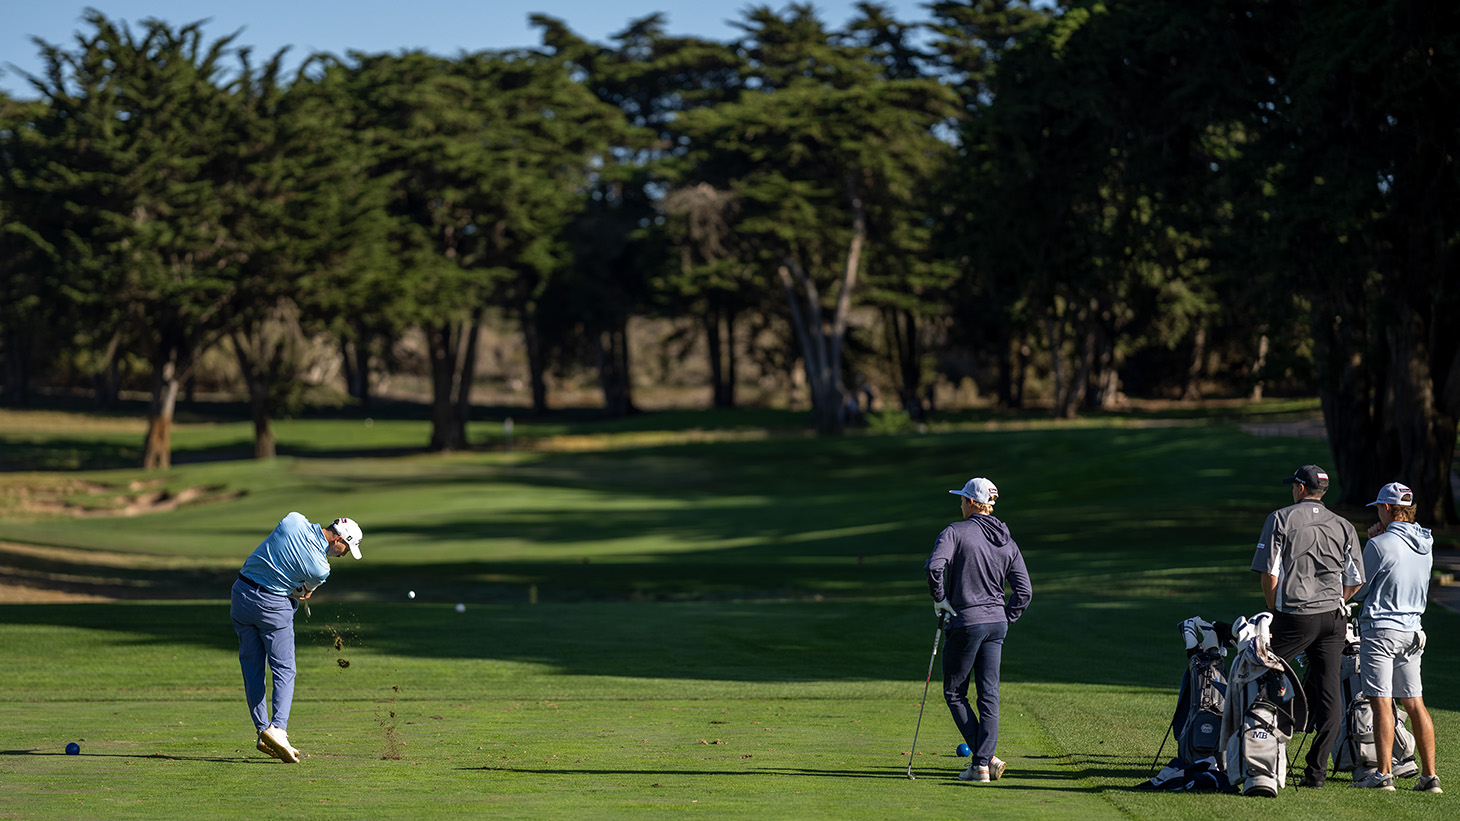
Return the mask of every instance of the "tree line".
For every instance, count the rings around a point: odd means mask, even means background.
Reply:
[[[1253,396],[1284,381],[1318,391],[1347,503],[1398,477],[1412,484],[1429,520],[1455,521],[1449,486],[1460,406],[1460,288],[1453,254],[1460,214],[1455,157],[1460,146],[1460,11],[1451,3],[1125,0],[1121,2],[931,1],[922,20],[897,20],[885,6],[864,2],[844,29],[827,28],[811,5],[746,8],[730,41],[669,35],[660,14],[630,21],[604,44],[583,39],[563,20],[534,15],[539,45],[442,57],[421,52],[314,54],[288,72],[282,51],[260,61],[232,35],[209,40],[200,23],[120,25],[93,11],[70,45],[37,42],[45,70],[27,79],[35,98],[0,98],[0,400],[24,405],[36,380],[85,374],[103,402],[116,393],[122,356],[144,356],[152,377],[145,465],[168,466],[171,417],[181,387],[207,350],[229,350],[247,386],[260,458],[274,453],[269,421],[299,393],[302,340],[327,334],[339,340],[354,394],[368,403],[371,359],[410,328],[425,334],[429,357],[433,449],[465,448],[478,337],[491,326],[521,337],[535,412],[547,410],[547,374],[565,362],[592,363],[609,413],[633,411],[629,320],[650,315],[692,322],[705,342],[714,405],[735,404],[736,357],[764,327],[783,329],[775,356],[802,369],[817,430],[838,432],[859,371],[884,373],[901,408],[928,413],[927,389],[947,360],[967,361],[1004,407],[1047,401],[1059,417],[1111,406],[1122,392],[1195,396],[1212,381]]]

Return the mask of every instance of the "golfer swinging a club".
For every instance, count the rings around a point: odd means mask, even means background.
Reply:
[[[300,753],[288,741],[287,728],[295,680],[295,644],[293,617],[301,601],[307,599],[330,575],[329,559],[349,553],[357,560],[361,558],[360,545],[363,535],[358,523],[341,517],[326,526],[310,523],[300,512],[290,512],[247,559],[232,587],[230,615],[239,639],[239,653],[246,698],[258,734],[257,749],[287,763],[299,763]],[[266,711],[264,674],[266,663],[273,681],[272,716]]]
[[[998,737],[1000,668],[1003,645],[1010,624],[1020,617],[1032,600],[1032,589],[1022,554],[1005,524],[991,514],[1000,492],[987,478],[973,478],[960,490],[948,491],[961,497],[962,520],[949,525],[940,533],[924,568],[937,616],[946,623],[947,641],[943,663],[944,695],[957,728],[972,752],[972,761],[958,779],[982,783],[1001,778],[1006,764],[994,755]],[[967,698],[971,682],[976,686],[976,720]],[[1005,596],[1006,582],[1012,592]]]

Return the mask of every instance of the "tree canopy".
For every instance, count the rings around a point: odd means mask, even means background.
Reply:
[[[877,384],[912,418],[937,414],[938,386],[969,385],[1007,408],[1042,408],[1059,417],[1118,407],[1126,397],[1258,396],[1278,389],[1319,395],[1346,502],[1398,478],[1419,492],[1424,521],[1455,521],[1450,482],[1460,408],[1460,278],[1457,274],[1460,9],[1419,0],[1293,4],[1262,2],[939,0],[915,21],[868,2],[843,29],[828,28],[811,4],[746,7],[727,41],[670,35],[660,14],[630,21],[604,44],[581,38],[566,21],[538,15],[539,45],[445,56],[413,51],[310,56],[288,77],[280,53],[258,62],[235,34],[209,39],[202,23],[121,25],[94,11],[70,44],[37,43],[46,69],[29,80],[34,99],[0,98],[0,401],[24,405],[37,387],[90,387],[103,405],[141,381],[152,397],[145,464],[166,467],[173,406],[210,351],[227,352],[252,406],[259,458],[273,455],[269,418],[296,407],[309,350],[335,350],[362,406],[394,340],[417,333],[425,340],[434,450],[466,448],[483,333],[520,339],[533,413],[548,411],[550,374],[578,368],[596,373],[606,414],[636,412],[633,322],[648,317],[674,325],[682,356],[703,356],[708,403],[729,408],[746,376],[804,398],[817,431],[835,433],[864,413]]]

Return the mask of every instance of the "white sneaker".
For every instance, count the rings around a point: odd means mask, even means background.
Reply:
[[[298,763],[300,759],[298,750],[294,748],[289,744],[286,732],[278,727],[270,726],[260,733],[259,738],[261,743],[268,746],[277,758],[287,763]]]
[[[1395,791],[1393,784],[1393,775],[1389,773],[1381,773],[1375,770],[1363,778],[1353,782],[1351,786],[1357,788],[1361,788],[1376,789],[1388,791]]]
[[[1423,776],[1418,779],[1412,789],[1416,791],[1434,793],[1438,794],[1444,791],[1441,789],[1438,775],[1432,776]]]
[[[977,783],[986,783],[991,781],[990,768],[986,766],[975,767],[972,763],[969,767],[962,772],[957,776],[959,780]]]
[[[1006,763],[997,757],[992,756],[990,766],[990,776],[991,780],[999,780],[1004,773],[1006,767]]]
[[[265,743],[260,734],[257,740],[256,747],[259,751],[268,755],[273,758],[277,759],[280,758],[279,754],[274,751],[269,745]]]

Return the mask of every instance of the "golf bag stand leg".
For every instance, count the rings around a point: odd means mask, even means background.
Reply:
[[[917,738],[920,731],[921,722],[931,681],[931,676],[945,624],[945,614],[940,614],[928,668],[927,677],[911,749],[909,753],[909,762],[907,770],[907,778],[915,780],[916,776],[913,773],[913,758],[915,754]]]
[[[1150,775],[1154,776],[1158,764],[1164,749],[1165,744],[1169,740],[1173,730],[1172,725],[1168,724],[1166,734],[1158,750],[1150,771]]]

